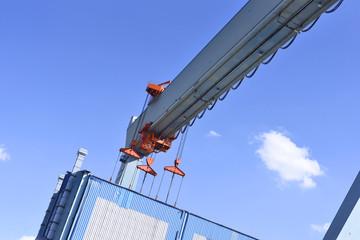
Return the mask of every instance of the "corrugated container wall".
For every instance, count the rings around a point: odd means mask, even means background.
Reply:
[[[143,240],[178,240],[182,239],[201,240],[239,240],[256,239],[246,235],[174,207],[150,198],[128,189],[119,186],[91,175],[87,172],[80,172],[76,176],[79,184],[73,186],[72,192],[77,193],[72,202],[69,202],[65,208],[69,209],[63,217],[62,222],[65,224],[59,226],[53,239],[83,240],[116,240],[120,239]],[[47,239],[39,235],[36,239]]]

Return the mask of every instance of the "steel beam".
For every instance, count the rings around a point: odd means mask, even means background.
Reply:
[[[216,99],[229,89],[237,82],[256,67],[336,2],[336,0],[250,0],[183,70],[161,94],[152,103],[127,130],[126,146],[129,146],[134,135],[139,121],[144,125],[149,122],[153,123],[149,130],[166,137],[170,136],[180,129]]]

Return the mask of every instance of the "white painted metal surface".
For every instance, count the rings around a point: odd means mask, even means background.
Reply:
[[[194,240],[209,240],[205,237],[195,233],[193,239]]]
[[[75,173],[81,170],[81,167],[83,163],[85,157],[88,153],[88,151],[86,149],[82,148],[81,147],[78,151],[77,155],[77,159],[76,160],[73,168],[72,173]]]
[[[130,239],[135,240],[161,240],[165,239],[168,226],[168,223],[162,221],[157,219],[133,210],[120,207],[120,206],[115,203],[102,198],[97,198],[93,212],[91,216],[89,224],[85,234],[84,240],[96,240],[100,239],[105,240],[126,240]]]

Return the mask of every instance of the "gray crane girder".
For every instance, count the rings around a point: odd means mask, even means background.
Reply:
[[[338,0],[250,0],[183,70],[171,83],[161,95],[157,97],[127,130],[126,146],[130,146],[135,131],[139,131],[138,120],[144,125],[149,122],[153,123],[149,130],[162,135],[162,137],[168,137],[174,134],[232,86],[272,54],[335,3]]]

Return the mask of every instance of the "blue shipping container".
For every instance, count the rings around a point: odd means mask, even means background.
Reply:
[[[50,222],[43,222],[37,239],[88,240],[116,240],[120,239],[143,240],[182,240],[249,240],[254,238],[237,231],[228,228],[195,215],[127,189],[93,176],[88,171],[77,172],[76,176],[68,173],[62,187],[57,195],[56,204],[51,204],[52,209],[48,209],[50,216],[45,216]]]

